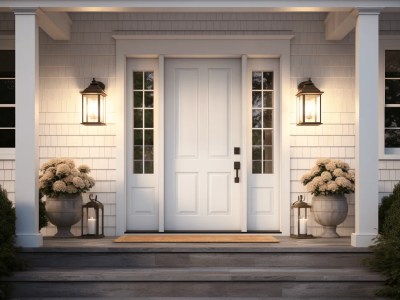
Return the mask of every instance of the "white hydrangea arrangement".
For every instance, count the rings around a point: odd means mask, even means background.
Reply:
[[[306,186],[307,191],[316,196],[321,195],[342,195],[352,193],[354,193],[355,174],[353,170],[349,170],[349,165],[345,162],[338,160],[325,158],[317,159],[315,166],[307,173],[302,176],[300,180],[302,184]]]
[[[39,192],[46,196],[54,198],[64,194],[77,194],[84,193],[95,185],[94,179],[88,175],[90,168],[86,165],[81,165],[76,168],[73,160],[66,158],[61,158],[57,159],[52,159],[42,165],[40,170],[39,181]]]

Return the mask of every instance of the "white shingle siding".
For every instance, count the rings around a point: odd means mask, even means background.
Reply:
[[[318,157],[338,158],[347,161],[351,166],[355,167],[354,108],[354,32],[341,41],[325,41],[324,13],[278,13],[274,14],[250,13],[229,14],[217,13],[169,13],[165,14],[99,13],[71,13],[69,17],[73,20],[71,41],[55,42],[41,31],[40,36],[40,163],[57,156],[67,156],[75,159],[77,163],[86,163],[93,168],[92,174],[96,179],[96,187],[92,190],[105,205],[105,215],[106,235],[115,235],[115,126],[113,100],[115,93],[115,43],[112,34],[174,34],[181,35],[204,34],[295,34],[291,44],[291,93],[294,102],[298,83],[310,77],[319,89],[323,90],[322,117],[323,125],[316,127],[303,127],[295,125],[295,105],[292,105],[290,134],[291,148],[291,200],[296,201],[298,194],[304,194],[304,188],[299,182],[299,177],[311,167]],[[81,125],[81,91],[88,85],[92,77],[104,82],[108,93],[107,126],[99,127],[86,127]],[[400,161],[381,161],[379,165],[380,173],[379,191],[381,197],[391,192],[395,183],[400,180]],[[10,199],[14,197],[15,162],[11,161],[0,161],[0,183],[9,191]],[[400,34],[400,14],[381,14],[380,29],[382,34]],[[349,216],[338,231],[343,235],[350,235],[354,230],[354,196],[349,196]],[[12,14],[0,14],[0,32],[12,33],[14,26]],[[321,230],[319,226],[313,224],[313,234],[318,234]],[[43,231],[47,234],[54,234],[54,227]],[[75,228],[75,233],[79,233],[79,228]]]

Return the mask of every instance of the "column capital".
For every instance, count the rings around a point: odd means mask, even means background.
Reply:
[[[36,15],[38,10],[38,7],[26,7],[22,8],[18,7],[19,8],[11,8],[13,7],[9,8],[15,13],[13,14],[20,15]]]
[[[357,16],[360,15],[379,15],[384,8],[385,7],[355,7],[354,11],[353,11]]]

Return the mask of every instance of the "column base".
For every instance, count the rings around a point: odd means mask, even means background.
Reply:
[[[43,237],[40,233],[38,234],[17,234],[16,237],[16,245],[19,247],[39,247],[43,246]]]
[[[351,245],[354,247],[368,247],[374,244],[374,243],[373,239],[377,236],[373,234],[362,234],[352,233],[351,238]]]

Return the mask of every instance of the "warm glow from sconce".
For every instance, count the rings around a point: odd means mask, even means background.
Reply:
[[[88,117],[89,121],[97,121],[98,117],[98,105],[97,96],[96,98],[92,98],[90,97],[87,99],[88,103],[87,105],[88,109]]]

